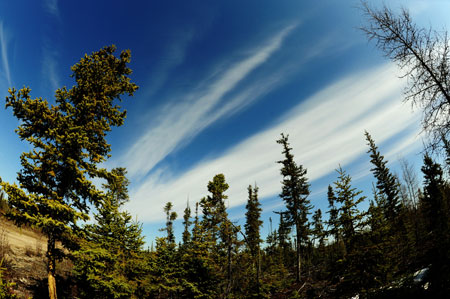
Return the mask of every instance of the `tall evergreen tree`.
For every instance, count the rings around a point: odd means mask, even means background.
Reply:
[[[165,205],[164,210],[165,214],[166,212],[166,227],[161,230],[166,231],[167,235],[167,242],[170,246],[175,247],[175,237],[173,227],[173,221],[175,221],[177,217],[178,216],[176,212],[172,211],[173,205],[170,201]]]
[[[440,165],[434,162],[429,155],[425,155],[422,170],[424,177],[424,190],[420,200],[422,210],[425,220],[426,237],[425,258],[425,265],[430,264],[430,272],[429,279],[431,284],[430,288],[434,296],[440,297],[450,292],[450,241],[448,240],[449,232],[449,218],[450,190],[447,184],[443,178],[443,172]]]
[[[296,281],[299,282],[301,273],[301,246],[307,242],[309,234],[308,215],[312,207],[309,200],[307,198],[310,192],[309,189],[309,184],[306,175],[306,169],[304,169],[302,165],[297,165],[291,152],[292,148],[289,147],[288,136],[281,133],[281,138],[276,142],[282,145],[285,158],[284,160],[278,161],[278,163],[282,164],[281,173],[283,177],[282,186],[282,191],[279,196],[285,201],[287,210],[286,216],[288,221],[291,225],[295,226],[296,232]]]
[[[323,225],[322,214],[322,213],[321,209],[317,209],[314,213],[312,218],[313,220],[313,227],[312,231],[315,240],[318,240],[318,244],[319,248],[323,248],[325,240],[325,233]]]
[[[256,270],[256,279],[257,293],[259,293],[260,277],[260,245],[262,241],[260,235],[260,227],[262,226],[262,222],[260,218],[262,209],[258,199],[258,188],[256,185],[253,189],[250,184],[248,187],[248,198],[246,208],[246,221],[245,228],[247,245],[253,258],[254,263]]]
[[[381,243],[383,236],[387,235],[389,227],[383,214],[382,205],[383,203],[379,194],[379,190],[372,184],[372,188],[373,198],[370,202],[368,210],[368,223],[372,236],[375,240],[376,243]]]
[[[278,240],[277,231],[272,229],[272,219],[273,218],[269,217],[269,233],[266,238],[266,242],[267,246],[266,245],[265,250],[268,254],[270,256],[274,255],[275,251],[276,251],[277,241]]]
[[[192,225],[191,216],[191,209],[189,205],[189,202],[187,202],[186,208],[185,208],[183,216],[183,220],[184,230],[182,236],[183,247],[184,246],[186,246],[191,240],[190,226]]]
[[[203,217],[202,221],[205,228],[211,231],[211,234],[214,242],[218,241],[220,232],[220,226],[228,216],[226,212],[225,201],[228,197],[224,194],[229,187],[225,180],[225,176],[223,174],[219,174],[214,176],[212,181],[209,182],[207,186],[208,190],[211,194],[206,197],[202,198],[200,202],[200,206],[202,207]]]
[[[337,170],[338,177],[334,184],[334,190],[335,202],[340,206],[337,206],[338,212],[338,216],[337,221],[339,225],[339,229],[342,233],[342,239],[344,246],[344,252],[342,258],[336,262],[340,266],[338,271],[343,278],[338,285],[338,294],[342,296],[345,295],[350,295],[367,284],[367,274],[364,270],[364,256],[363,251],[366,242],[362,241],[363,216],[364,214],[359,211],[358,206],[366,197],[361,196],[362,191],[359,191],[351,185],[352,179],[340,166]]]
[[[365,135],[369,148],[368,153],[370,154],[371,162],[374,166],[371,170],[377,180],[376,186],[379,191],[379,196],[381,196],[383,212],[386,218],[394,224],[400,213],[401,207],[399,197],[399,185],[396,177],[392,174],[386,164],[388,163],[380,153],[375,143],[370,134],[366,130]]]
[[[399,184],[396,176],[392,174],[387,166],[387,162],[380,153],[374,141],[367,131],[365,133],[369,148],[368,152],[371,158],[371,162],[375,167],[371,169],[376,179],[376,187],[377,205],[372,208],[372,212],[375,212],[374,217],[378,209],[381,209],[382,215],[379,231],[377,233],[380,237],[378,246],[381,246],[385,252],[384,259],[385,276],[383,281],[391,281],[401,274],[401,269],[406,269],[411,260],[410,256],[412,255],[410,242],[410,238],[408,238],[406,209],[400,200],[399,191]]]
[[[21,158],[22,167],[17,178],[20,186],[3,182],[2,186],[13,209],[9,215],[18,225],[27,224],[40,228],[48,240],[47,253],[48,285],[50,298],[56,298],[55,263],[64,253],[55,246],[57,242],[68,248],[78,229],[78,222],[88,220],[89,202],[95,206],[101,205],[102,195],[90,179],[104,176],[106,171],[98,168],[99,163],[105,162],[111,147],[106,141],[105,137],[112,127],[122,125],[126,114],[114,101],[124,94],[132,95],[138,87],[130,81],[131,70],[127,66],[130,60],[130,51],[123,51],[118,58],[114,56],[115,46],[109,46],[82,58],[72,69],[76,84],[69,90],[65,87],[56,90],[56,105],[51,105],[41,98],[31,99],[30,88],[24,88],[18,91],[14,88],[9,90],[10,95],[6,99],[6,108],[12,108],[14,116],[20,121],[17,133],[21,139],[31,143],[32,151],[22,153]]]
[[[351,177],[340,167],[337,171],[339,176],[337,180],[334,184],[335,186],[334,191],[335,189],[336,202],[340,204],[338,222],[342,230],[343,238],[348,250],[352,249],[357,228],[361,227],[362,216],[357,207],[365,198],[365,196],[358,196],[363,192],[357,190],[351,186]]]
[[[207,232],[207,236],[211,237],[211,243],[213,247],[214,258],[216,265],[222,269],[218,274],[226,274],[225,279],[226,284],[221,286],[222,292],[228,295],[231,290],[232,278],[232,249],[237,240],[237,230],[228,218],[228,216],[225,205],[225,201],[228,197],[224,194],[229,187],[225,180],[225,176],[222,174],[216,174],[213,178],[207,185],[210,195],[201,199],[200,203],[203,213],[202,225]]]
[[[149,286],[148,297],[153,298],[177,298],[180,293],[182,293],[185,286],[185,279],[182,275],[180,257],[179,253],[176,249],[175,237],[173,227],[173,223],[177,217],[177,212],[172,211],[173,205],[170,201],[164,207],[164,212],[166,215],[166,226],[159,231],[166,231],[166,237],[158,237],[156,240],[156,250],[150,260],[150,270],[151,274],[148,284]]]
[[[245,228],[247,243],[248,247],[254,256],[259,249],[260,244],[262,241],[260,237],[260,229],[262,222],[260,218],[262,209],[258,199],[258,187],[255,186],[253,189],[251,185],[249,185],[248,190],[248,198],[246,208],[246,221]]]
[[[340,232],[338,220],[338,216],[339,212],[335,204],[336,200],[336,198],[333,189],[331,185],[329,185],[328,188],[327,197],[329,204],[329,211],[326,213],[329,213],[329,218],[327,222],[328,229],[327,231],[328,235],[332,236],[334,238],[334,242],[338,242],[340,238]]]
[[[281,249],[282,249],[283,257],[284,259],[290,244],[290,238],[289,236],[291,232],[291,225],[287,220],[286,211],[275,211],[274,213],[279,215],[279,219],[278,230],[275,230],[276,242]]]
[[[218,286],[220,282],[220,271],[216,262],[216,258],[214,247],[212,241],[211,232],[206,229],[199,217],[198,212],[199,203],[196,203],[193,224],[191,240],[188,246],[184,246],[181,257],[181,266],[183,273],[183,278],[180,282],[183,286],[183,292],[180,297],[183,298],[215,298],[219,296]]]

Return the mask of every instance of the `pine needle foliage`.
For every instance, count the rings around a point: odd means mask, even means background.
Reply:
[[[258,199],[258,186],[253,187],[249,184],[248,189],[248,198],[246,208],[246,218],[245,229],[247,244],[252,255],[256,257],[260,249],[260,245],[262,241],[260,237],[260,227],[262,226],[262,222],[260,218],[262,209],[261,210],[261,205]]]
[[[396,177],[392,174],[387,166],[386,167],[387,162],[378,150],[378,148],[370,134],[366,130],[365,135],[369,148],[368,152],[370,155],[371,160],[370,161],[374,166],[371,170],[377,181],[376,183],[376,187],[379,191],[380,201],[382,201],[382,207],[386,218],[394,224],[401,211],[401,206],[399,198],[399,184]]]
[[[115,101],[123,95],[132,95],[138,87],[130,81],[131,70],[126,66],[130,61],[130,51],[123,51],[119,57],[114,56],[115,46],[110,46],[83,57],[72,69],[76,85],[69,89],[65,87],[58,89],[55,94],[56,102],[52,105],[42,98],[31,99],[31,89],[26,87],[18,91],[13,88],[9,90],[9,95],[6,99],[6,108],[11,108],[15,117],[21,122],[16,131],[21,140],[28,142],[32,148],[29,152],[21,153],[21,167],[17,179],[19,185],[2,182],[2,187],[12,208],[8,216],[19,225],[25,224],[39,228],[48,238],[48,248],[47,252],[50,298],[56,298],[55,261],[63,256],[63,252],[56,247],[57,242],[68,248],[78,229],[78,222],[88,220],[89,203],[95,206],[101,205],[103,194],[92,182],[92,178],[105,176],[106,170],[97,168],[99,164],[107,159],[110,147],[106,140],[106,135],[113,127],[122,125],[126,114]]]
[[[102,204],[94,216],[96,223],[85,226],[85,238],[82,239],[80,249],[74,252],[74,273],[80,287],[80,296],[90,299],[93,295],[97,298],[136,298],[140,280],[145,272],[143,264],[142,247],[144,243],[142,233],[142,228],[140,224],[134,221],[128,212],[120,210],[121,206],[128,201],[128,188],[129,184],[124,167],[111,170],[107,184],[102,185],[107,191]]]
[[[425,241],[426,243],[424,255],[425,264],[430,265],[429,274],[430,288],[433,295],[439,297],[450,292],[450,242],[448,239],[450,224],[450,217],[449,213],[450,203],[450,189],[444,179],[442,169],[440,165],[432,160],[429,155],[425,155],[422,170],[424,177],[424,189],[423,194],[420,199],[421,210],[424,218],[425,230]]]
[[[283,166],[280,171],[283,178],[282,185],[282,189],[280,196],[285,203],[287,208],[286,219],[289,224],[295,226],[297,243],[296,250],[296,281],[300,282],[301,266],[301,249],[302,245],[307,243],[309,234],[308,216],[312,207],[309,200],[307,198],[310,192],[309,189],[309,184],[306,175],[307,172],[302,165],[298,165],[294,160],[291,148],[288,141],[288,135],[281,134],[281,138],[276,142],[282,145],[283,149],[284,160],[277,161]]]
[[[346,173],[342,168],[336,170],[339,176],[335,183],[335,201],[340,205],[339,210],[338,222],[345,242],[348,250],[352,249],[355,236],[359,228],[361,230],[363,214],[358,210],[358,206],[365,198],[365,196],[359,196],[362,192],[361,190],[357,190],[351,186],[351,176]]]
[[[3,275],[6,270],[7,269],[3,267],[3,263],[4,259],[3,258],[0,262],[0,298],[5,299],[16,299],[19,297],[15,294],[14,290],[15,288],[15,284],[4,279]]]
[[[246,243],[251,255],[253,264],[255,268],[255,294],[258,295],[260,291],[260,274],[261,270],[260,259],[261,261],[260,252],[260,246],[262,242],[260,235],[260,227],[262,226],[261,215],[262,210],[261,205],[258,198],[258,186],[253,187],[249,184],[248,189],[248,196],[246,208],[246,221],[245,226]]]

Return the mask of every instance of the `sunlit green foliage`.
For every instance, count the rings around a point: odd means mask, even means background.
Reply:
[[[41,98],[31,99],[31,89],[26,87],[18,91],[13,88],[9,90],[9,95],[6,99],[6,108],[11,108],[14,115],[20,122],[17,132],[21,140],[27,141],[31,146],[31,150],[21,154],[22,167],[17,178],[19,185],[3,182],[2,187],[6,194],[12,208],[8,216],[20,225],[25,224],[39,228],[48,237],[48,265],[50,298],[56,298],[56,285],[54,279],[56,260],[63,256],[63,252],[56,247],[56,242],[61,242],[64,247],[69,248],[78,228],[78,222],[88,220],[89,203],[98,206],[102,203],[103,194],[92,182],[92,178],[104,177],[107,171],[98,168],[98,164],[107,160],[110,147],[105,138],[112,127],[122,125],[126,114],[115,101],[123,95],[132,95],[138,87],[130,81],[131,70],[126,66],[130,61],[130,51],[123,51],[118,58],[114,56],[115,46],[110,46],[86,56],[71,68],[76,84],[70,89],[64,87],[57,90],[55,94],[56,100],[54,106]]]
[[[19,297],[14,293],[15,284],[11,282],[9,282],[3,278],[5,270],[6,270],[3,266],[3,258],[0,262],[0,298],[5,299],[16,299]]]
[[[80,249],[74,252],[74,273],[80,286],[80,295],[84,298],[96,297],[94,298],[134,298],[137,291],[141,277],[144,273],[142,250],[143,243],[142,229],[140,224],[133,221],[131,215],[125,211],[120,211],[121,206],[128,201],[128,181],[124,167],[112,170],[107,179],[107,184],[103,185],[107,192],[102,203],[94,216],[96,223],[84,226],[85,236],[80,243]]]
[[[290,225],[295,226],[296,245],[296,281],[299,282],[301,273],[302,246],[305,246],[308,242],[310,230],[307,217],[309,214],[312,207],[308,199],[307,198],[310,192],[309,189],[309,184],[306,175],[306,169],[304,169],[302,165],[297,165],[291,152],[292,148],[289,147],[288,137],[281,133],[281,138],[276,142],[282,145],[283,149],[284,160],[278,161],[282,166],[281,175],[283,176],[281,197],[286,204],[287,211],[285,215],[287,221]]]

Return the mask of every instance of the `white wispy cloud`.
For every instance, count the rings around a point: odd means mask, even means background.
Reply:
[[[59,13],[58,0],[44,0],[44,7],[48,13],[49,13],[59,18]]]
[[[173,69],[180,65],[185,61],[186,55],[187,50],[190,44],[196,35],[194,29],[190,28],[191,29],[184,29],[181,34],[176,34],[176,40],[170,42],[166,49],[165,48],[165,53],[160,60],[159,58],[160,64],[156,66],[156,70],[152,72],[153,74],[145,88],[144,97],[150,97],[154,95],[164,84],[167,80]]]
[[[288,133],[296,160],[307,168],[310,181],[317,180],[335,170],[340,163],[343,167],[367,152],[364,130],[368,130],[379,145],[401,133],[402,138],[397,141],[400,147],[389,155],[396,155],[400,150],[404,154],[416,148],[418,115],[412,114],[408,106],[402,104],[401,97],[402,81],[395,76],[392,66],[385,66],[348,77],[326,88],[300,104],[278,120],[268,129],[252,136],[234,147],[220,157],[202,162],[188,171],[172,178],[166,174],[163,179],[160,173],[150,175],[143,183],[133,189],[131,193],[132,200],[126,208],[138,216],[141,221],[157,221],[162,220],[160,209],[147,207],[161,207],[168,201],[172,201],[178,213],[183,209],[187,196],[194,202],[207,194],[206,185],[216,173],[224,173],[230,186],[228,193],[230,207],[238,206],[246,202],[246,186],[256,182],[260,187],[260,195],[262,199],[279,194],[280,184],[279,166],[275,161],[282,159],[280,145],[276,144],[281,132]]]
[[[225,104],[219,108],[218,106],[226,95],[230,92],[253,71],[269,59],[281,46],[284,38],[296,27],[292,25],[283,29],[262,46],[258,48],[247,58],[236,63],[219,75],[204,89],[196,89],[183,97],[160,109],[155,115],[159,115],[147,128],[146,132],[131,148],[124,156],[121,165],[126,165],[131,177],[145,176],[157,164],[169,154],[187,143],[202,130],[213,122],[225,115],[229,116],[231,112],[236,112],[244,101],[248,99],[251,92],[262,94],[271,86],[269,81],[266,87],[252,90],[247,89],[230,102]]]
[[[12,87],[11,77],[8,58],[7,48],[8,44],[8,40],[3,27],[3,22],[0,21],[0,43],[1,55],[2,69],[2,73],[6,81],[7,81],[8,87]]]
[[[60,79],[58,73],[58,52],[50,46],[48,41],[43,47],[42,72],[44,78],[47,78],[49,86],[53,92],[57,89],[61,87],[60,84]]]

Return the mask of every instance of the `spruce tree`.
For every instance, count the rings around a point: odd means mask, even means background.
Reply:
[[[368,211],[368,219],[367,223],[370,229],[371,236],[375,244],[381,244],[388,234],[389,229],[390,227],[386,220],[383,214],[382,206],[383,202],[379,194],[379,190],[373,185],[372,186],[373,200],[371,200],[369,206]]]
[[[260,244],[262,241],[260,237],[260,229],[262,222],[260,218],[262,209],[258,199],[258,187],[255,186],[253,189],[251,185],[249,185],[248,190],[248,198],[246,208],[246,221],[245,228],[247,244],[252,255],[256,256],[256,254],[259,250]]]
[[[269,221],[270,225],[269,233],[266,238],[266,242],[267,246],[265,247],[265,251],[268,255],[269,256],[273,256],[276,251],[277,243],[278,241],[277,230],[272,230],[272,219],[273,218],[269,217]]]
[[[260,237],[260,227],[262,226],[262,222],[260,218],[262,209],[258,199],[258,188],[256,185],[253,189],[251,185],[248,186],[248,198],[246,208],[246,221],[245,228],[247,245],[252,256],[253,260],[256,270],[256,279],[257,293],[259,293],[260,281],[260,273],[261,269],[260,264],[260,245],[262,241]]]
[[[130,81],[131,70],[127,66],[130,60],[130,51],[123,51],[118,58],[114,56],[115,46],[110,46],[86,56],[71,68],[76,85],[69,89],[63,87],[56,91],[56,103],[52,105],[42,98],[32,99],[30,95],[31,89],[26,87],[18,91],[14,88],[9,90],[9,95],[6,99],[6,108],[11,108],[15,117],[21,122],[16,132],[21,139],[30,143],[32,150],[22,153],[21,158],[22,169],[18,173],[19,186],[3,182],[2,187],[12,208],[8,216],[19,225],[26,224],[39,228],[48,239],[47,254],[47,265],[49,296],[53,299],[57,297],[55,274],[56,261],[62,257],[64,252],[56,247],[56,242],[61,242],[62,246],[68,248],[78,229],[78,221],[87,221],[90,204],[97,206],[101,204],[103,196],[91,181],[92,178],[104,177],[106,171],[97,167],[107,159],[110,147],[105,138],[112,127],[122,125],[126,114],[114,101],[124,95],[132,95],[138,87]]]
[[[288,247],[289,249],[290,243],[290,237],[289,237],[291,230],[291,226],[288,222],[287,220],[286,211],[275,211],[274,213],[279,215],[279,219],[278,230],[275,230],[276,240],[277,245],[278,243],[278,247],[282,249],[283,257],[284,260]]]
[[[215,298],[219,295],[218,286],[220,282],[220,275],[218,266],[216,260],[216,253],[214,250],[214,244],[212,240],[211,231],[205,227],[203,221],[200,221],[198,209],[200,204],[196,203],[195,214],[192,232],[192,243],[190,249],[183,258],[184,269],[188,283],[188,287],[186,288],[187,298]]]
[[[365,198],[365,196],[359,196],[363,192],[357,190],[351,186],[351,177],[341,168],[336,170],[339,176],[336,182],[334,183],[335,197],[336,202],[340,204],[339,211],[338,222],[342,231],[343,238],[347,248],[347,250],[353,249],[353,244],[356,231],[361,226],[362,216],[357,207]]]
[[[143,260],[141,253],[143,243],[142,228],[140,224],[133,221],[131,215],[125,211],[120,211],[121,206],[128,201],[128,187],[129,183],[124,168],[117,168],[112,170],[108,178],[108,182],[102,186],[106,191],[105,197],[96,214],[94,214],[95,223],[86,225],[84,229],[85,237],[80,243],[80,248],[73,253],[74,273],[80,287],[80,297],[85,298],[127,298],[132,298],[138,290],[139,283],[144,273]]]
[[[178,294],[183,291],[183,284],[181,283],[180,270],[179,266],[180,264],[178,255],[174,245],[168,241],[167,237],[158,237],[156,240],[156,251],[150,262],[151,268],[151,279],[149,283],[150,290],[150,294],[149,298],[176,298]]]
[[[371,162],[375,167],[371,169],[377,181],[376,186],[379,191],[379,196],[381,196],[383,210],[385,217],[392,223],[396,222],[401,210],[401,207],[399,197],[399,185],[396,177],[392,174],[386,164],[388,163],[380,153],[375,143],[370,134],[366,130],[365,135],[369,148],[368,153],[370,154]]]
[[[220,233],[220,226],[228,216],[226,212],[225,201],[228,197],[223,193],[230,187],[225,181],[225,177],[222,173],[214,176],[212,181],[209,182],[207,186],[208,190],[211,194],[206,197],[202,198],[200,202],[200,206],[202,207],[203,217],[202,221],[205,228],[211,231],[211,235],[214,242],[218,241]]]
[[[208,182],[207,188],[210,193],[209,195],[201,199],[200,203],[203,213],[203,217],[201,225],[205,231],[206,240],[206,244],[211,244],[212,256],[216,268],[218,268],[217,275],[222,277],[224,284],[220,284],[221,293],[229,294],[231,288],[232,264],[232,250],[233,246],[236,242],[237,236],[237,232],[228,218],[228,216],[225,205],[225,201],[228,197],[225,193],[229,186],[226,182],[224,174],[218,174],[214,176],[212,181]]]
[[[450,241],[448,240],[449,232],[449,210],[450,190],[443,177],[443,172],[440,165],[432,160],[430,156],[425,155],[422,170],[424,177],[424,187],[423,194],[420,199],[420,202],[425,222],[426,235],[425,240],[426,244],[425,249],[425,265],[430,264],[430,271],[429,277],[431,293],[435,296],[440,297],[450,292]]]
[[[283,165],[280,171],[283,177],[282,186],[282,191],[279,196],[284,200],[287,210],[286,216],[289,224],[295,226],[296,232],[296,282],[300,282],[301,268],[301,252],[302,244],[304,244],[308,241],[309,231],[308,219],[307,217],[312,207],[309,200],[307,198],[310,192],[309,189],[309,184],[306,175],[307,172],[302,165],[297,165],[291,152],[292,148],[289,147],[288,136],[281,133],[281,138],[276,142],[282,145],[285,159],[277,162]]]
[[[327,230],[326,233],[329,238],[329,246],[327,247],[328,255],[328,265],[329,267],[328,272],[331,276],[328,280],[335,282],[339,280],[342,276],[342,272],[341,265],[336,262],[338,261],[342,261],[345,252],[345,248],[342,236],[342,231],[341,226],[339,220],[339,215],[340,211],[336,198],[335,193],[332,186],[328,185],[327,199],[329,204],[329,210],[326,212],[329,214],[328,219],[326,222],[327,226]]]
[[[339,225],[339,229],[342,233],[342,238],[344,246],[344,251],[343,258],[337,262],[340,267],[338,271],[343,278],[338,286],[338,294],[343,295],[350,295],[367,284],[366,279],[367,274],[364,270],[364,254],[362,254],[365,244],[362,240],[362,229],[364,225],[362,221],[364,215],[359,211],[358,206],[366,197],[361,196],[362,191],[359,191],[351,185],[352,179],[341,167],[337,170],[338,177],[334,184],[334,191],[335,201],[338,205],[338,216],[337,221]]]
[[[318,240],[318,244],[319,248],[323,248],[325,244],[325,233],[323,225],[322,217],[322,213],[321,209],[317,209],[314,213],[312,218],[313,220],[313,227],[312,231],[315,240]]]
[[[399,193],[399,184],[396,176],[392,174],[390,170],[387,166],[387,162],[380,153],[374,141],[367,131],[365,133],[369,148],[368,153],[370,154],[371,162],[374,166],[371,170],[376,180],[376,190],[377,204],[372,210],[376,213],[377,209],[381,209],[382,215],[380,226],[381,231],[377,232],[381,237],[377,245],[382,247],[385,253],[384,257],[385,261],[383,267],[386,269],[385,274],[384,281],[389,281],[394,279],[401,274],[401,269],[405,269],[408,265],[411,256],[411,252],[406,225],[405,209],[400,200]]]
[[[326,264],[326,232],[324,228],[324,223],[322,217],[322,213],[321,209],[317,209],[314,213],[312,219],[313,220],[312,227],[313,225],[312,232],[313,237],[312,240],[312,257],[311,259],[312,269],[316,275],[313,276],[319,277],[323,277],[325,273],[324,268]]]
[[[167,235],[167,242],[170,246],[174,248],[175,246],[175,237],[173,227],[173,223],[176,219],[178,215],[177,214],[176,212],[172,211],[173,205],[170,201],[165,205],[164,210],[165,214],[166,212],[166,227],[161,231],[166,231]]]
[[[184,291],[184,277],[181,277],[182,269],[181,257],[179,253],[176,249],[175,237],[173,227],[173,222],[176,220],[177,216],[176,212],[172,211],[173,205],[170,201],[164,207],[164,211],[166,215],[166,226],[159,231],[166,231],[166,236],[156,238],[156,250],[150,261],[151,272],[149,285],[150,291],[149,297],[154,298],[175,298]]]
[[[191,240],[191,234],[189,230],[191,225],[192,225],[191,216],[191,209],[189,205],[189,202],[187,202],[186,208],[185,208],[183,216],[183,222],[184,230],[182,236],[182,238],[183,246],[187,246],[188,244]]]
[[[327,233],[328,235],[333,237],[334,238],[334,242],[339,242],[340,232],[338,221],[338,215],[339,211],[335,205],[336,198],[335,197],[333,189],[331,185],[329,185],[328,188],[327,197],[329,205],[329,211],[326,213],[329,213],[329,217],[327,223]]]

